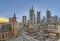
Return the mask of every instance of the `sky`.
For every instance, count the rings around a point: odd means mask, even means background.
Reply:
[[[51,11],[51,14],[52,16],[57,15],[60,17],[60,0],[0,0],[0,17],[5,17],[3,18],[9,19],[9,17],[12,17],[15,11],[16,17],[17,15],[17,20],[20,21],[22,20],[22,16],[27,16],[28,20],[29,18],[29,10],[32,6],[32,4],[34,8],[34,12],[36,15],[38,10],[39,11],[41,12],[41,18],[44,16],[46,16],[46,11],[47,9]]]

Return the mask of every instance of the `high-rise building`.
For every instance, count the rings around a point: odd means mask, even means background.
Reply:
[[[35,23],[35,13],[34,15],[34,25]]]
[[[58,21],[60,25],[60,16],[58,20]]]
[[[58,16],[54,15],[56,16],[51,16],[51,23],[53,23],[57,24],[58,22]]]
[[[48,32],[51,32],[59,34],[60,32],[60,24],[57,24],[57,25],[53,23],[49,24],[48,23],[47,28]]]
[[[58,16],[57,15],[53,16],[55,17],[55,23],[58,23]]]
[[[27,21],[27,20],[26,16],[22,16],[22,24],[25,25]]]
[[[41,22],[44,23],[46,23],[46,17],[44,15],[43,18]]]
[[[40,24],[40,12],[37,12],[37,24]]]
[[[46,12],[46,21],[47,23],[51,23],[51,13],[48,9]]]
[[[29,21],[28,19],[28,23],[29,25]]]
[[[37,24],[37,17],[35,17],[35,24]]]
[[[29,19],[30,24],[34,24],[34,15],[35,17],[34,12],[33,5],[31,9],[29,9],[29,13],[30,21]]]
[[[53,16],[51,16],[51,23],[55,23],[55,17]]]

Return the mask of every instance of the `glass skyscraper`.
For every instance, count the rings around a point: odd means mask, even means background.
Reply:
[[[51,23],[51,13],[48,9],[46,12],[46,21],[47,23]]]

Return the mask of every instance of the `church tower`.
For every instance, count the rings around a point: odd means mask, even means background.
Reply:
[[[13,22],[17,22],[15,13],[14,12],[13,18]]]
[[[12,26],[12,36],[14,37],[18,36],[17,35],[18,30],[17,29],[18,23],[16,19],[16,15],[15,12],[12,18],[10,18],[10,23]]]

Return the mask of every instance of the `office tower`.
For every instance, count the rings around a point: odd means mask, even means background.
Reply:
[[[46,23],[46,18],[47,17],[43,16],[42,23]]]
[[[22,16],[22,24],[25,25],[26,25],[27,20],[26,16]]]
[[[37,12],[37,24],[40,24],[40,12]]]
[[[37,24],[37,17],[35,17],[35,24]]]
[[[29,21],[28,19],[28,23],[29,25]]]
[[[34,20],[33,18],[34,21],[33,21],[35,25],[35,14],[34,15]]]
[[[54,15],[56,16],[51,16],[51,23],[57,24],[58,22],[58,16]]]
[[[55,23],[58,23],[58,16],[57,15],[53,16],[55,17]]]
[[[60,16],[58,20],[58,21],[60,25]]]
[[[59,33],[55,35],[59,36],[60,30],[60,24],[55,25],[57,24],[48,24],[47,27],[48,32],[58,33],[57,32]]]
[[[51,23],[51,13],[48,9],[46,12],[46,21],[47,23]]]
[[[34,15],[35,17],[34,12],[33,5],[31,9],[29,9],[29,15],[30,21],[29,19],[30,24],[34,24]]]
[[[51,16],[51,23],[55,23],[55,17],[53,16]]]

